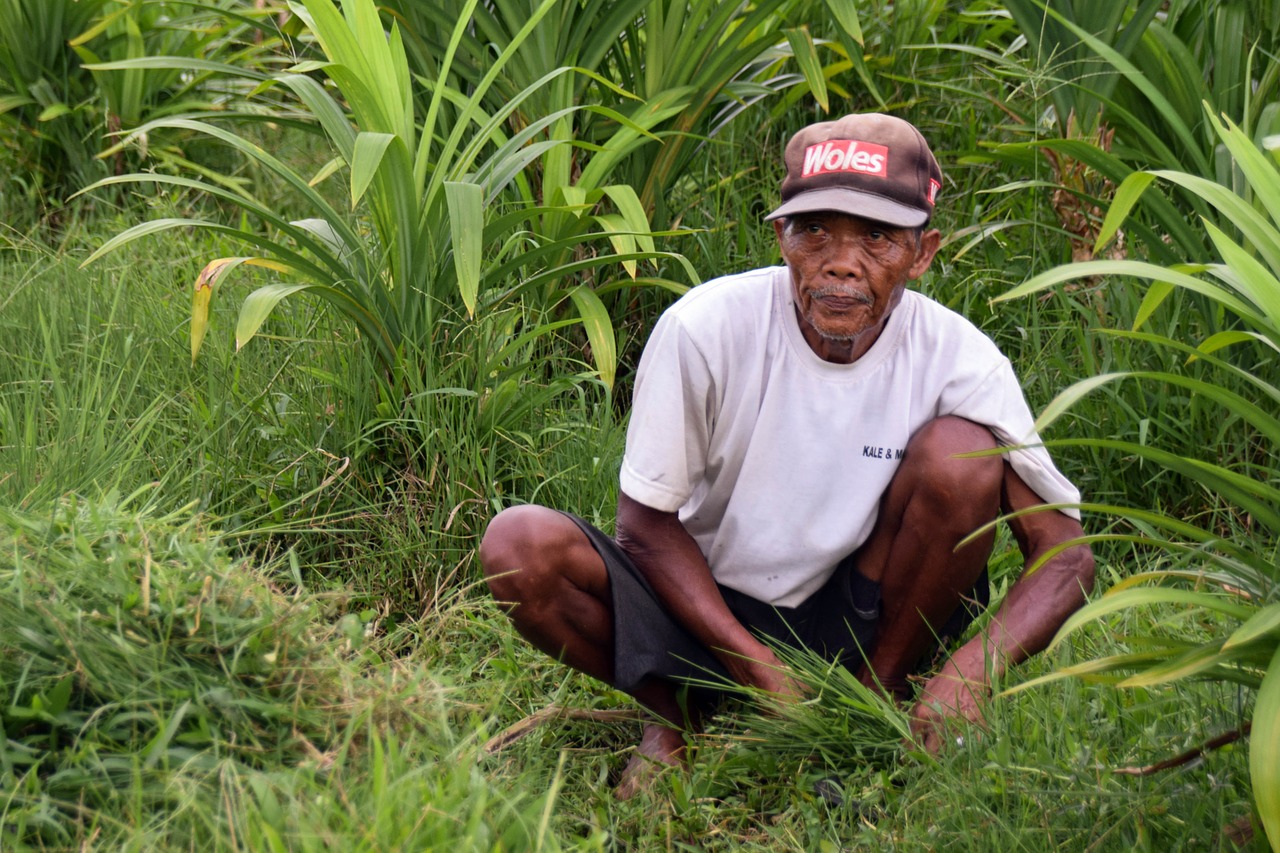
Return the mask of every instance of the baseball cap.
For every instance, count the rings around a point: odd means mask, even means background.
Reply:
[[[941,171],[925,139],[913,125],[901,119],[880,113],[862,113],[807,126],[792,136],[785,149],[787,172],[781,187],[782,204],[764,219],[771,220],[807,212],[837,211],[901,227],[920,227],[930,220],[942,180]]]

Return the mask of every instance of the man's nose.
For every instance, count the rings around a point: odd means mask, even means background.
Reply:
[[[864,270],[862,253],[853,240],[837,240],[824,260],[824,273],[839,278],[860,278]]]

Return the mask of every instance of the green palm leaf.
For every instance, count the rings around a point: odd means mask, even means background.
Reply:
[[[458,287],[469,317],[474,316],[481,275],[483,228],[483,192],[479,185],[473,183],[445,182],[445,189],[452,235],[452,243]]]
[[[1126,379],[1164,383],[1184,387],[1236,414],[1256,429],[1268,440],[1280,444],[1280,419],[1242,395],[1218,384],[1174,373],[1154,371],[1123,371],[1095,376],[1075,383],[1060,393],[1043,409],[1033,428],[1040,434],[1084,397],[1107,385]]]
[[[1258,692],[1254,709],[1249,761],[1254,800],[1268,838],[1274,849],[1280,849],[1280,647],[1277,647]]]
[[[1100,599],[1086,605],[1066,620],[1050,644],[1050,648],[1056,647],[1069,635],[1084,625],[1107,615],[1127,608],[1163,604],[1176,604],[1213,611],[1241,621],[1246,620],[1251,614],[1251,608],[1216,594],[1162,587],[1123,590],[1116,592],[1109,592]]]
[[[241,306],[235,334],[235,346],[238,351],[255,336],[262,324],[281,300],[288,296],[315,286],[308,284],[277,284],[266,285],[255,290],[247,296]]]
[[[393,134],[364,131],[357,134],[351,158],[351,204],[354,209],[373,181],[388,149],[398,138]]]
[[[1002,691],[1000,695],[1007,696],[1068,678],[1079,678],[1088,681],[1116,684],[1123,678],[1114,673],[1130,672],[1136,669],[1168,660],[1170,654],[1177,653],[1189,648],[1191,644],[1174,644],[1160,643],[1145,651],[1110,655],[1059,668],[1050,673],[1017,684]]]
[[[1280,601],[1259,610],[1227,639],[1222,646],[1224,650],[1248,644],[1272,634],[1280,632]]]
[[[1165,659],[1117,683],[1118,687],[1148,687],[1180,680],[1203,674],[1224,666],[1235,667],[1239,656],[1239,649],[1234,652],[1223,652],[1219,642],[1208,642],[1191,651],[1170,659]]]
[[[1037,293],[1062,283],[1088,277],[1130,277],[1172,284],[1214,300],[1242,318],[1260,327],[1266,327],[1267,319],[1253,307],[1225,289],[1190,274],[1176,267],[1166,267],[1139,261],[1108,260],[1077,263],[1056,268],[1037,275],[1011,290],[992,299],[996,303]],[[1202,265],[1191,269],[1205,269]]]

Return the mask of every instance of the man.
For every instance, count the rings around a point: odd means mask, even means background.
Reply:
[[[622,779],[619,796],[634,792],[647,762],[681,763],[683,755],[681,680],[715,674],[792,699],[801,692],[768,643],[797,641],[847,665],[902,700],[909,697],[909,679],[947,637],[957,637],[986,603],[991,530],[958,547],[967,536],[1004,512],[1031,572],[1023,572],[984,630],[964,645],[922,686],[912,720],[927,749],[938,750],[948,716],[977,721],[992,678],[1044,647],[1093,585],[1093,560],[1086,545],[1065,545],[1082,534],[1075,510],[1033,507],[1078,503],[1079,495],[1039,446],[1022,446],[999,455],[957,455],[1036,442],[1031,416],[1009,364],[989,339],[958,315],[905,287],[927,271],[941,236],[928,227],[943,176],[919,130],[890,115],[858,114],[804,128],[787,144],[781,206],[771,213],[785,265],[714,280],[695,288],[664,313],[648,341],[639,366],[621,476],[616,542],[575,517],[537,506],[510,507],[493,519],[479,550],[487,581],[520,633],[549,655],[631,694],[655,715]]]

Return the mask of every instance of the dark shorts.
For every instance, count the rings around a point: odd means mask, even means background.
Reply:
[[[615,657],[615,687],[631,692],[647,677],[656,677],[679,681],[730,683],[729,673],[715,657],[668,614],[649,585],[616,541],[579,517],[564,512],[585,533],[604,562],[610,579],[614,619]],[[856,671],[874,650],[880,614],[880,584],[864,577],[855,568],[854,554],[844,559],[824,586],[795,608],[771,605],[724,586],[718,586],[733,615],[757,635],[789,646],[804,647]],[[985,569],[971,593],[939,633],[939,649],[962,634],[989,602],[989,582]]]

